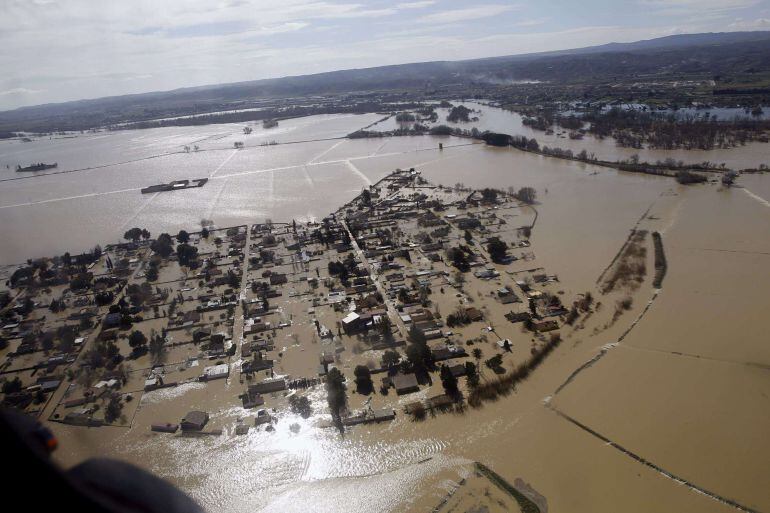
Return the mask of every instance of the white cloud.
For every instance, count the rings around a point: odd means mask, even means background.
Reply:
[[[24,88],[14,88],[8,90],[0,91],[0,96],[21,95],[27,95],[38,94],[44,91]]]
[[[426,15],[419,19],[421,22],[429,24],[444,24],[460,22],[485,18],[496,16],[516,9],[517,5],[483,4],[472,7],[441,11]]]
[[[355,0],[139,0],[97,3],[92,0],[0,0],[0,45],[7,50],[0,55],[0,110],[25,104],[161,90],[183,87],[426,60],[460,59],[562,49],[616,41],[631,41],[675,33],[769,28],[770,12],[762,11],[763,5],[747,11],[738,10],[757,4],[757,0],[634,0],[630,7],[644,12],[630,26],[607,15],[597,0],[587,0],[579,8],[588,15],[596,15],[595,27],[585,27],[565,9],[558,18],[533,3],[514,0],[480,0],[481,4],[430,0],[373,1]],[[679,16],[667,17],[660,13],[674,8]]]
[[[537,26],[545,24],[551,18],[539,18],[537,19],[525,19],[519,21],[513,24],[518,27],[526,27]]]
[[[658,14],[669,15],[690,15],[695,16],[705,13],[721,13],[753,7],[759,4],[761,0],[640,0],[639,3],[644,6],[654,9]]]
[[[418,1],[402,3],[397,4],[396,7],[398,9],[419,9],[428,7],[433,5],[436,3],[435,0],[425,0],[423,1]]]
[[[745,20],[741,18],[738,18],[728,26],[732,30],[766,30],[770,29],[770,18],[759,18],[751,20]]]

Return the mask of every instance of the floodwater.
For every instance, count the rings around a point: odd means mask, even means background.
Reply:
[[[321,413],[307,420],[283,413],[275,433],[253,432],[239,438],[233,432],[233,419],[245,412],[235,404],[240,385],[224,381],[154,392],[143,398],[132,429],[53,427],[61,441],[58,460],[67,466],[92,455],[108,455],[134,462],[181,486],[210,511],[430,511],[467,472],[470,461],[481,461],[511,482],[519,476],[547,498],[550,512],[736,511],[723,497],[751,510],[768,511],[770,364],[765,323],[770,301],[763,289],[770,280],[770,178],[761,175],[741,176],[741,187],[725,190],[715,184],[686,188],[667,178],[628,173],[477,144],[464,139],[424,137],[359,140],[334,139],[381,118],[372,116],[322,116],[282,122],[278,132],[242,135],[239,124],[87,135],[73,139],[0,144],[0,163],[58,162],[61,170],[111,164],[99,169],[0,183],[0,210],[3,263],[116,240],[131,226],[146,227],[155,233],[195,227],[201,218],[212,218],[219,226],[256,221],[321,218],[396,167],[417,167],[430,182],[478,187],[536,187],[539,202],[532,242],[536,265],[558,275],[565,299],[589,290],[607,305],[580,329],[562,329],[565,341],[515,393],[463,414],[444,414],[417,424],[400,415],[389,425],[357,427],[344,435],[318,427]],[[634,306],[615,325],[606,325],[615,297],[598,295],[596,281],[635,226],[662,231],[670,269],[656,298],[649,279],[633,294]],[[150,434],[146,425],[158,419],[177,419],[194,407],[207,410],[226,433],[218,438],[182,438]],[[137,189],[163,180],[211,176],[204,188],[142,196]],[[647,466],[561,416],[560,412],[657,466]],[[556,394],[569,375],[609,344],[615,347]],[[490,129],[519,133],[494,124],[513,115],[491,109],[480,116]],[[130,160],[173,152],[197,143],[202,151],[167,155],[136,162]],[[716,153],[748,161],[758,155],[744,149]],[[271,140],[312,142],[261,147],[259,142]],[[320,389],[311,396],[318,411],[325,400]],[[636,318],[640,320],[622,341],[614,345]],[[246,150],[231,149],[238,139],[247,143]],[[302,428],[296,434],[287,427],[296,421]]]
[[[457,123],[447,122],[448,108],[437,108],[438,120],[430,126],[442,124],[457,128],[471,130],[472,128],[535,138],[542,146],[570,149],[576,154],[584,149],[602,160],[615,161],[627,159],[634,155],[638,155],[641,161],[652,162],[669,158],[687,163],[701,163],[706,161],[718,164],[725,163],[727,167],[735,169],[757,168],[760,164],[770,164],[770,144],[756,142],[740,147],[723,150],[660,150],[625,148],[617,146],[612,138],[598,139],[588,134],[581,140],[569,139],[569,130],[557,131],[549,136],[543,131],[535,130],[523,124],[521,115],[475,102],[452,102],[456,105],[462,104],[475,111],[470,117],[476,116],[479,120],[466,123]],[[404,123],[398,123],[392,118],[374,125],[370,130],[385,131],[405,127]]]

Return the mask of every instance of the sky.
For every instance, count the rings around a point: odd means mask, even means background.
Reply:
[[[328,71],[432,60],[453,60],[575,48],[611,42],[627,42],[682,33],[760,30],[770,30],[770,0],[531,0],[508,1],[408,0],[392,2],[369,0],[0,0],[0,111],[30,105]]]

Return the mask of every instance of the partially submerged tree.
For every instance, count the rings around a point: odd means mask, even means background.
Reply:
[[[344,383],[344,377],[340,371],[336,368],[332,368],[327,374],[326,380],[327,400],[333,422],[342,433],[344,429],[342,422],[342,415],[347,406],[346,387]]]

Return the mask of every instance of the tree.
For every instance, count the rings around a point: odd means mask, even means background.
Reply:
[[[138,228],[139,227],[135,227],[128,230],[124,233],[124,239],[129,240],[135,243],[139,241],[142,236],[142,229]]]
[[[441,366],[440,374],[441,382],[446,394],[455,398],[459,393],[457,379],[446,364]]]
[[[65,325],[59,329],[58,333],[60,341],[59,340],[58,350],[64,353],[69,353],[73,349],[76,336],[74,329],[70,326]]]
[[[136,350],[143,347],[147,344],[147,340],[146,336],[142,332],[138,330],[134,330],[129,336],[128,340],[130,347]]]
[[[379,325],[378,323],[378,328],[384,340],[391,341],[393,338],[392,326],[390,320],[387,316],[382,316]]]
[[[427,341],[424,334],[421,330],[417,328],[416,323],[412,323],[409,332],[409,337],[412,343],[424,345],[428,342]]]
[[[342,413],[347,405],[346,388],[344,382],[344,378],[340,371],[336,368],[332,368],[327,374],[326,388],[327,392],[327,400],[331,415],[334,423],[342,433],[344,429],[341,418]]]
[[[465,230],[464,234],[464,238],[466,242],[466,243],[470,244],[472,242],[473,238],[473,237],[470,231],[469,230]]]
[[[209,235],[209,231],[208,228],[203,227],[200,233],[202,238],[207,239],[208,239]]]
[[[372,393],[373,389],[373,385],[371,377],[371,371],[367,366],[363,365],[357,365],[354,370],[355,380],[357,387],[357,392],[366,395]]]
[[[382,360],[382,364],[390,369],[398,364],[401,358],[400,354],[394,350],[386,350],[383,355]]]
[[[479,378],[478,369],[476,365],[471,362],[465,362],[466,374],[466,380],[468,387],[472,390],[476,388],[479,384]]]
[[[94,275],[92,273],[84,272],[78,274],[74,276],[70,282],[70,289],[74,291],[81,290],[88,288]]]
[[[493,370],[497,373],[501,373],[502,369],[502,355],[498,354],[490,358],[485,361],[485,365],[489,368]]]
[[[531,204],[535,203],[536,197],[536,190],[531,187],[524,187],[519,189],[515,196],[520,201],[527,204]]]
[[[303,418],[308,419],[312,414],[312,407],[308,398],[304,396],[292,395],[294,396],[289,397],[289,404],[291,411],[299,415]]]
[[[182,266],[189,266],[192,262],[196,260],[198,252],[198,248],[187,244],[183,243],[178,245],[176,250],[177,252],[179,264]]]
[[[111,396],[109,401],[105,409],[104,415],[106,423],[111,423],[118,419],[122,415],[123,403],[120,394],[115,393]]]
[[[459,271],[463,272],[467,272],[470,268],[469,262],[465,253],[461,248],[450,248],[447,252],[447,256],[451,259],[452,263]]]
[[[145,240],[145,241],[150,239],[151,237],[151,233],[146,229],[142,229],[141,234],[142,239]]]
[[[3,394],[11,394],[19,392],[22,390],[22,382],[18,376],[12,380],[4,382],[1,389]]]
[[[676,173],[675,177],[678,183],[687,185],[688,184],[692,184],[705,182],[708,180],[705,176],[698,174],[685,170],[681,170]]]
[[[482,358],[483,354],[482,349],[477,347],[472,350],[472,354],[475,360],[476,358],[477,362]]]
[[[157,266],[155,265],[150,264],[150,265],[145,274],[147,280],[150,281],[155,281],[157,280],[159,276],[159,272]]]
[[[426,339],[423,333],[413,324],[409,331],[409,335],[411,342],[407,347],[406,352],[407,360],[415,371],[425,372],[432,364],[432,355]]]
[[[177,235],[176,237],[178,242],[182,244],[186,244],[190,240],[190,236],[189,233],[184,230],[180,230]]]
[[[150,247],[152,251],[164,258],[166,258],[173,253],[172,239],[170,235],[166,233],[162,233],[156,240],[151,243]]]
[[[502,261],[505,257],[507,252],[507,244],[503,241],[497,237],[493,237],[488,240],[487,249],[493,262],[498,263]]]
[[[231,270],[229,270],[227,275],[228,283],[232,288],[238,288],[240,287],[241,279],[236,273]]]
[[[149,353],[154,363],[160,363],[164,358],[165,354],[165,350],[166,340],[164,336],[158,335],[152,338],[149,344]]]
[[[53,333],[47,332],[42,334],[40,342],[41,346],[44,351],[49,351],[53,348],[54,340]]]
[[[488,202],[492,202],[496,201],[498,194],[498,192],[494,189],[489,188],[485,188],[481,190],[482,199]]]

